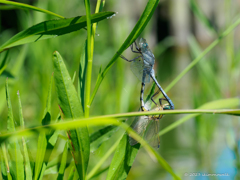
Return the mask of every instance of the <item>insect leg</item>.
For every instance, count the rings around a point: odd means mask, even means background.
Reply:
[[[159,98],[159,102],[161,107],[162,105],[162,100],[168,101],[164,98]]]
[[[153,98],[158,94],[159,94],[159,90],[154,94],[153,95],[151,98],[152,102],[157,106],[158,106],[156,102],[155,102]]]
[[[129,62],[131,62],[143,56],[141,56],[141,55],[136,57],[133,59],[129,60],[119,53],[117,52],[121,58]]]
[[[138,51],[141,52],[141,50],[137,45],[136,41],[134,41],[135,46]]]
[[[137,51],[133,50],[133,44],[131,44],[130,48],[131,46],[131,51],[135,53],[141,53],[136,47]]]

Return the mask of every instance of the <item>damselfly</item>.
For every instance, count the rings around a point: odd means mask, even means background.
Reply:
[[[135,118],[135,119],[131,126],[136,132],[138,134],[142,137],[145,137],[153,147],[158,148],[159,148],[160,142],[159,135],[158,137],[159,127],[159,121],[163,116],[161,113],[160,115],[156,115],[142,116]],[[163,106],[162,101],[164,99],[159,99],[160,104],[161,105],[156,108],[151,110],[149,110],[147,106],[143,105],[142,111],[157,111],[170,110],[171,108],[169,104],[164,104]],[[133,146],[139,142],[135,140],[135,139],[129,136],[129,142],[131,146]]]
[[[141,90],[141,98],[139,99],[143,98],[145,83],[150,82],[150,77],[151,77],[163,95],[170,106],[170,109],[174,109],[174,105],[171,100],[164,91],[158,82],[155,77],[155,73],[153,67],[155,62],[155,58],[148,45],[145,39],[141,38],[139,42],[139,46],[141,47],[138,47],[136,42],[134,42],[136,48],[136,52],[133,48],[133,43],[131,46],[131,51],[135,53],[137,53],[141,54],[133,59],[129,60],[122,55],[120,55],[121,58],[129,62],[131,62],[131,69],[133,72],[142,83]],[[156,92],[151,99],[153,100],[153,97],[157,94]],[[141,107],[143,106],[142,101],[141,99]],[[153,102],[156,104],[154,101]]]

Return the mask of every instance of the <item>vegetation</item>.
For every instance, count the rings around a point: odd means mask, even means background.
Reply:
[[[178,69],[179,62],[170,59],[178,59],[182,54],[182,48],[174,37],[167,37],[158,43],[153,51],[156,57],[156,65],[155,70],[160,83],[174,103],[176,110],[138,112],[139,104],[140,84],[128,68],[129,64],[118,58],[139,37],[150,37],[150,30],[153,24],[154,14],[162,4],[157,0],[150,0],[141,7],[140,16],[136,21],[132,30],[128,32],[128,27],[124,24],[129,17],[123,17],[123,11],[119,13],[115,12],[117,2],[113,1],[106,2],[99,0],[92,2],[88,0],[63,3],[37,1],[32,5],[10,1],[0,0],[0,13],[3,18],[6,12],[13,12],[17,14],[16,19],[12,23],[8,17],[7,22],[17,25],[20,29],[6,28],[2,19],[0,42],[0,116],[1,123],[0,146],[1,175],[0,179],[142,179],[180,179],[186,176],[202,176],[209,173],[223,174],[232,178],[240,179],[239,117],[240,113],[238,93],[240,88],[238,84],[240,61],[237,40],[233,32],[240,23],[240,18],[229,18],[224,28],[217,30],[195,0],[189,0],[189,8],[198,22],[204,27],[214,40],[202,49],[195,35],[187,34],[188,49],[183,49],[184,55],[193,59],[182,69]],[[153,148],[129,127],[130,121],[135,117],[155,114],[164,114],[159,135],[161,139],[160,149]],[[128,140],[128,134],[137,140],[142,142],[131,147]],[[154,85],[150,91],[150,86],[145,90],[149,91],[147,100],[154,92]],[[218,61],[224,55],[226,62]],[[226,1],[229,8],[226,13],[233,7]]]

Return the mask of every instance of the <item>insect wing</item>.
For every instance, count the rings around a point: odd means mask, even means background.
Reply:
[[[142,58],[138,58],[140,59],[135,60],[132,62],[131,63],[130,67],[135,76],[142,82],[146,83],[150,82],[150,70],[145,68],[143,60]],[[144,75],[144,79],[143,77]]]
[[[141,116],[137,118],[136,118],[131,126],[136,133],[140,136],[143,137],[144,134],[147,126],[148,126],[149,122],[149,118],[146,116]],[[139,142],[137,141],[133,138],[130,136],[129,137],[129,142],[131,146],[133,146]]]
[[[150,121],[150,122],[147,128],[145,137],[147,141],[151,146],[155,148],[159,148],[160,144],[160,139],[158,135],[159,131],[159,120],[157,119],[153,119],[151,120]]]

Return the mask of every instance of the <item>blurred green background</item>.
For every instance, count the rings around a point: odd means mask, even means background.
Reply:
[[[156,58],[155,67],[156,76],[163,89],[203,50],[225,30],[240,14],[240,5],[239,1],[224,0],[218,1],[165,0],[160,2],[151,20],[141,35],[146,39]],[[227,177],[216,177],[215,179],[231,179],[240,178],[240,130],[240,118],[222,115],[201,115],[185,123],[161,137],[161,144],[158,152],[164,157],[174,170],[178,174],[185,179],[213,179],[215,177],[184,177],[184,173],[229,173]],[[9,79],[11,97],[16,123],[18,123],[18,114],[17,91],[20,91],[26,126],[39,123],[43,115],[51,76],[53,72],[52,55],[53,51],[59,51],[64,59],[71,76],[78,70],[81,51],[87,36],[87,30],[81,30],[70,34],[10,49],[9,53],[7,70],[13,78]],[[209,53],[167,93],[175,105],[175,109],[194,109],[210,101],[239,96],[240,85],[239,80],[240,74],[239,27],[224,39]],[[105,4],[103,11],[113,11],[117,12],[116,16],[100,22],[97,27],[93,60],[92,89],[93,91],[100,67],[105,68],[108,63],[131,31],[145,8],[147,1],[142,0],[120,1],[108,0]],[[119,58],[114,66],[108,72],[101,85],[91,106],[90,115],[102,115],[135,111],[139,109],[140,82],[130,70],[130,64]],[[11,7],[7,10],[1,4],[0,15],[1,24],[0,29],[0,41],[1,45],[18,32],[45,20],[55,19],[55,17],[38,12],[22,10]],[[136,179],[140,180],[149,179],[171,178],[160,166],[149,157],[145,150],[140,150],[127,179]],[[30,4],[54,12],[67,18],[85,14],[84,1],[72,1],[54,0],[48,1],[24,0],[19,2]],[[7,109],[5,97],[5,81],[8,74],[2,74],[0,78],[0,129],[6,129]],[[95,164],[111,145],[118,133],[117,133],[108,141],[91,154],[90,166]],[[169,115],[160,120],[161,129],[182,117],[182,115]],[[59,112],[56,94],[53,92],[52,105],[52,116],[56,117]],[[134,57],[129,48],[123,53],[130,59]],[[97,1],[93,0],[91,4],[92,14]],[[150,89],[151,83],[146,86],[145,96]],[[99,179],[105,179],[107,173],[103,173]],[[0,54],[1,63],[6,52]],[[90,128],[91,133],[97,128]]]

